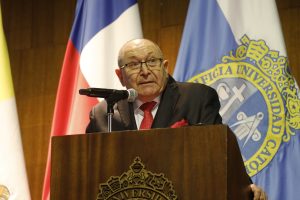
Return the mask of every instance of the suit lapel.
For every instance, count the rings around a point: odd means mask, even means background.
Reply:
[[[137,128],[135,119],[133,109],[133,105],[132,103],[128,103],[127,100],[122,100],[117,103],[117,108],[119,112],[122,123],[124,124],[125,130],[136,130]]]
[[[173,117],[176,104],[180,95],[178,90],[178,86],[173,78],[169,76],[169,79],[165,90],[162,96],[158,110],[155,116],[152,128],[164,128],[169,127]]]

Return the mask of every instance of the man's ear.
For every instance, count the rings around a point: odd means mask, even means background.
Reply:
[[[163,66],[166,71],[167,71],[169,62],[167,61],[169,60],[164,60],[163,62]]]
[[[122,72],[120,68],[116,68],[118,69],[115,69],[115,72],[118,77],[120,82],[122,85],[122,86],[126,86],[124,84]]]

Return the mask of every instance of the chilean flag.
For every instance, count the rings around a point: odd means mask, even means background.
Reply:
[[[84,133],[89,120],[88,116],[91,109],[98,101],[97,99],[79,95],[79,89],[89,87],[112,88],[120,89],[121,85],[114,71],[117,66],[118,52],[122,45],[129,40],[136,38],[143,38],[142,34],[140,18],[136,0],[77,0],[75,17],[63,64],[57,95],[51,132],[51,136],[58,136]],[[50,199],[50,149],[51,145],[49,145],[48,159],[44,182],[43,195],[42,200]]]

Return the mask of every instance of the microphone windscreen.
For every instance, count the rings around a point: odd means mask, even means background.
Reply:
[[[80,89],[79,92],[80,95],[88,95],[90,92],[90,90],[88,89]]]
[[[127,97],[128,102],[134,102],[138,95],[137,91],[135,89],[131,88],[127,90],[128,94],[128,99]]]

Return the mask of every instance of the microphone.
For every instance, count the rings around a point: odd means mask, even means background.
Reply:
[[[104,99],[110,98],[116,101],[122,100],[123,99],[127,99],[129,103],[130,102],[134,102],[138,95],[137,91],[136,90],[131,88],[127,90],[106,89],[104,88],[88,88],[86,89],[80,89],[79,92],[80,95],[85,95],[91,97],[106,98]]]

